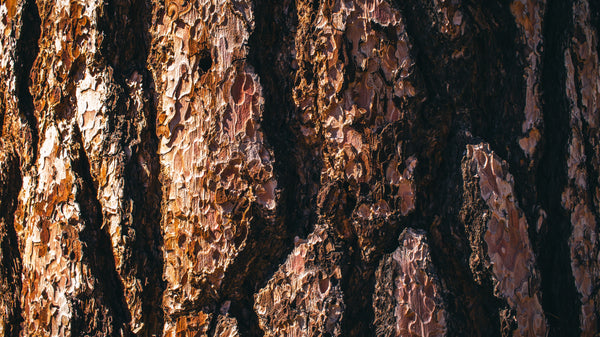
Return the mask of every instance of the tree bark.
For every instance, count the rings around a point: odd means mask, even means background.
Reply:
[[[109,0],[2,0],[0,12],[0,336],[596,336],[600,330],[600,94],[599,51],[600,3],[587,0],[520,0],[493,2],[464,0],[259,0]]]

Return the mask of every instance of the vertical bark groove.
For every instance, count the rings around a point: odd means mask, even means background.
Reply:
[[[20,296],[22,284],[20,278],[22,270],[21,259],[19,254],[18,241],[14,226],[14,215],[17,204],[17,197],[22,184],[18,158],[11,149],[6,146],[1,149],[0,158],[0,279],[1,285],[0,308],[3,312],[2,320],[0,320],[0,332],[9,337],[15,337],[19,335],[20,331],[20,323],[23,321],[21,313]]]
[[[289,75],[278,71],[290,67],[289,60],[285,57],[290,41],[289,25],[295,21],[295,10],[289,1],[263,1],[259,0],[252,3],[255,19],[254,28],[249,38],[247,62],[254,68],[263,89],[264,104],[261,126],[268,144],[273,150],[273,171],[279,185],[284,187],[278,190],[279,203],[274,218],[276,226],[257,217],[248,238],[248,247],[240,253],[224,276],[220,299],[214,315],[218,315],[223,303],[231,303],[230,312],[237,320],[239,332],[242,336],[262,336],[254,306],[254,294],[265,285],[292,249],[294,235],[306,235],[307,222],[306,209],[301,206],[304,200],[296,193],[299,186],[296,170],[297,164],[295,138],[287,123],[288,117],[293,108],[290,102],[291,85]],[[276,16],[285,11],[289,16]],[[217,320],[213,320],[215,330]]]
[[[17,208],[19,193],[23,184],[23,171],[29,169],[36,156],[38,139],[36,122],[33,111],[33,100],[29,89],[31,68],[38,52],[38,40],[40,33],[40,19],[35,1],[31,0],[15,5],[13,16],[8,23],[10,29],[5,36],[7,44],[3,44],[4,57],[8,57],[11,63],[2,75],[7,77],[6,82],[11,82],[14,77],[14,87],[9,86],[0,101],[0,107],[4,110],[0,115],[0,134],[3,138],[0,142],[0,282],[2,282],[0,300],[0,333],[9,336],[19,336],[23,320],[21,300],[22,282],[22,259],[19,253],[19,241],[15,228],[15,215]],[[14,128],[22,128],[21,134],[16,134]]]
[[[23,6],[21,20],[22,20],[19,37],[16,44],[15,57],[16,63],[15,76],[17,84],[16,90],[16,94],[18,98],[18,106],[20,113],[25,116],[31,130],[32,137],[31,142],[32,162],[36,160],[39,139],[38,132],[38,123],[35,117],[33,99],[30,89],[31,80],[30,79],[32,67],[39,51],[38,41],[41,33],[41,20],[39,14],[37,5],[35,0],[25,0]]]
[[[568,104],[565,92],[566,74],[563,57],[572,21],[572,8],[569,2],[548,0],[544,34],[545,48],[542,77],[544,133],[542,154],[536,180],[540,203],[548,213],[547,222],[542,232],[538,254],[542,281],[543,305],[549,324],[549,336],[575,336],[580,334],[578,318],[580,304],[574,284],[570,263],[568,241],[571,231],[569,218],[561,206],[561,194],[566,182],[568,131],[565,126],[569,124]]]
[[[407,20],[407,31],[414,41],[417,67],[421,71],[428,90],[425,110],[430,115],[438,115],[437,122],[429,128],[445,131],[432,141],[437,151],[429,152],[429,164],[419,171],[421,184],[419,203],[420,222],[432,231],[432,256],[434,263],[440,270],[440,277],[448,288],[445,293],[449,319],[448,336],[479,335],[494,336],[499,335],[500,328],[499,317],[495,312],[500,303],[491,295],[491,287],[475,283],[467,262],[470,251],[459,212],[463,197],[463,182],[460,172],[460,163],[466,143],[472,142],[475,117],[478,113],[476,88],[469,85],[479,73],[485,76],[481,68],[486,66],[477,59],[479,55],[474,46],[477,18],[471,7],[463,3],[462,28],[458,36],[449,37],[436,30],[440,23],[434,4],[417,1],[395,1],[396,5],[402,10]],[[462,198],[439,199],[438,195],[454,195]],[[449,56],[458,50],[462,53],[456,58]],[[424,143],[423,149],[430,148]]]
[[[163,327],[162,296],[165,285],[162,278],[164,269],[162,252],[163,242],[160,223],[161,215],[162,187],[159,177],[160,167],[158,152],[158,139],[156,135],[156,112],[154,84],[148,62],[150,44],[151,4],[144,0],[112,1],[108,3],[100,26],[107,32],[103,50],[104,57],[114,70],[115,80],[122,89],[115,110],[132,124],[122,127],[122,133],[131,152],[124,170],[125,184],[124,193],[133,200],[131,224],[135,236],[130,253],[127,272],[140,281],[143,287],[141,294],[141,317],[140,322],[144,325],[136,333],[141,336],[161,335]],[[139,94],[136,90],[141,91],[140,102],[132,102],[129,98]],[[129,80],[138,81],[139,87],[127,85]],[[136,79],[136,74],[141,75],[141,80]]]
[[[81,179],[81,190],[75,199],[81,206],[81,214],[87,220],[87,224],[79,234],[79,238],[83,244],[84,259],[90,268],[91,275],[95,276],[99,284],[95,287],[93,296],[82,294],[78,296],[78,300],[84,303],[94,298],[103,297],[107,304],[111,318],[112,329],[112,335],[130,335],[129,324],[131,316],[126,303],[124,287],[116,267],[110,237],[104,225],[101,205],[97,197],[97,185],[94,181],[91,174],[89,160],[85,151],[80,131],[75,127],[73,150],[73,170]],[[82,309],[79,322],[73,322],[73,335],[81,335],[92,332],[86,330],[95,318],[87,316],[94,313],[86,312]]]

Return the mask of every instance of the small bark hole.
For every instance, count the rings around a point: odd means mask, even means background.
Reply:
[[[213,63],[211,54],[209,50],[201,50],[199,53],[199,59],[198,64],[203,73],[205,73],[209,71],[212,66]]]

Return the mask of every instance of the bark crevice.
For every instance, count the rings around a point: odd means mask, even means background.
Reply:
[[[444,154],[444,158],[440,170],[446,173],[439,176],[434,184],[437,188],[432,189],[431,194],[441,196],[454,196],[450,198],[442,198],[436,208],[440,211],[440,216],[434,216],[429,227],[432,251],[432,259],[446,288],[445,298],[450,319],[448,323],[448,336],[499,336],[501,327],[498,309],[503,303],[493,296],[493,286],[488,278],[481,283],[475,281],[469,265],[469,257],[472,252],[468,239],[466,225],[476,220],[471,213],[464,214],[462,209],[484,207],[475,200],[471,200],[469,195],[464,190],[465,183],[461,173],[461,162],[467,145],[478,142],[471,135],[470,114],[466,112],[457,116],[453,121],[452,128]]]
[[[240,336],[262,336],[263,332],[259,326],[258,317],[254,309],[254,294],[264,287],[294,247],[294,235],[305,237],[310,227],[309,220],[315,218],[302,213],[308,209],[309,205],[300,206],[303,201],[296,190],[301,187],[296,171],[297,167],[297,154],[299,147],[294,133],[289,126],[289,116],[293,114],[294,109],[291,98],[291,77],[278,71],[279,67],[273,69],[274,64],[290,68],[290,60],[285,53],[286,44],[292,36],[288,24],[295,21],[295,8],[290,1],[255,1],[253,5],[255,19],[253,32],[250,36],[247,61],[254,69],[260,80],[264,99],[263,116],[260,125],[274,158],[273,169],[278,186],[278,200],[276,213],[270,214],[254,206],[251,211],[255,215],[247,240],[247,245],[236,258],[225,274],[211,326],[211,334],[216,329],[217,317],[222,311],[223,306],[229,306],[229,313],[237,319]],[[286,11],[289,16],[279,17],[275,14]]]
[[[145,0],[110,1],[100,24],[107,35],[102,51],[108,65],[114,69],[114,79],[121,89],[115,110],[115,118],[124,118],[125,123],[122,127],[123,145],[130,148],[131,152],[124,168],[125,186],[124,194],[133,200],[132,221],[131,225],[136,236],[131,248],[128,270],[133,273],[135,278],[142,282],[143,288],[141,295],[143,329],[137,333],[145,336],[162,335],[165,316],[162,309],[162,300],[165,283],[163,279],[164,264],[162,251],[163,245],[163,237],[161,231],[161,218],[162,185],[159,178],[160,172],[160,159],[158,153],[158,139],[156,131],[157,108],[155,98],[154,83],[148,59],[151,39],[149,30],[152,17],[151,5]],[[136,73],[141,75],[142,106],[134,108],[130,99],[134,94],[126,81],[136,77]]]
[[[14,225],[14,215],[17,205],[17,198],[22,185],[22,176],[19,169],[19,161],[12,151],[3,148],[4,153],[0,154],[3,166],[0,172],[0,211],[0,281],[3,283],[0,286],[0,304],[5,311],[4,322],[0,322],[0,324],[6,323],[5,327],[0,327],[4,332],[6,337],[15,337],[20,335],[20,325],[23,320],[22,318],[20,297],[22,286],[21,282],[22,266],[21,258],[19,253],[18,240]]]
[[[416,221],[430,232],[432,257],[446,288],[445,292],[448,314],[451,318],[448,327],[448,335],[500,335],[500,309],[505,306],[502,301],[495,298],[491,280],[476,281],[468,262],[471,250],[466,229],[475,220],[476,214],[463,214],[465,207],[479,207],[466,192],[461,174],[461,162],[467,144],[472,143],[480,136],[496,135],[490,141],[497,145],[501,154],[515,163],[519,156],[507,156],[519,147],[514,136],[519,136],[522,119],[523,94],[513,87],[523,88],[522,70],[513,59],[513,48],[505,48],[515,44],[515,26],[507,6],[499,4],[476,4],[466,1],[457,6],[446,5],[462,15],[457,22],[456,15],[451,20],[459,23],[459,30],[454,33],[442,30],[441,16],[448,9],[443,5],[418,1],[397,1],[393,3],[400,9],[406,19],[406,29],[415,46],[410,52],[415,54],[416,66],[421,73],[427,90],[423,108],[419,115],[414,138],[419,156]]]
[[[37,57],[39,50],[39,46],[38,41],[41,34],[41,21],[37,5],[35,0],[26,0],[23,5],[19,38],[16,44],[15,66],[16,92],[18,99],[18,107],[20,112],[26,119],[31,131],[31,152],[32,154],[31,163],[35,162],[37,155],[37,149],[39,140],[38,131],[38,123],[34,111],[34,107],[33,98],[29,88],[31,83],[30,76],[33,65]]]
[[[91,275],[95,276],[98,283],[93,289],[94,297],[106,302],[106,307],[110,310],[107,314],[112,317],[112,333],[116,336],[120,334],[130,335],[129,324],[131,319],[126,300],[124,288],[117,271],[108,228],[102,228],[103,220],[102,209],[98,197],[98,188],[92,177],[89,162],[78,127],[74,125],[74,143],[70,144],[72,153],[72,165],[74,173],[78,176],[81,190],[77,193],[75,201],[81,206],[81,214],[86,221],[83,229],[79,234],[79,238],[83,244],[84,260],[89,267]],[[84,334],[85,330],[96,325],[86,321],[94,317],[87,317],[82,310],[76,317],[81,320],[72,322],[72,335]],[[77,298],[78,303],[90,301],[89,294],[80,294]],[[74,307],[79,308],[80,304]]]
[[[572,9],[571,2],[548,0],[545,19],[544,38],[545,43],[543,61],[542,79],[544,131],[542,141],[543,150],[536,176],[536,185],[541,205],[547,212],[547,221],[540,235],[538,258],[541,275],[541,288],[544,296],[542,303],[549,325],[549,336],[574,336],[580,334],[579,320],[580,304],[571,268],[570,253],[568,242],[571,232],[570,220],[561,203],[561,196],[567,181],[567,166],[566,162],[569,131],[569,107],[565,91],[566,79],[566,70],[564,64],[564,51],[567,44],[571,25]]]
[[[14,66],[15,92],[18,111],[14,111],[15,115],[19,114],[25,118],[27,130],[22,130],[25,135],[31,135],[31,139],[24,139],[13,134],[5,135],[6,139],[15,140],[21,144],[4,143],[0,161],[0,195],[0,279],[3,284],[1,288],[2,296],[1,302],[4,310],[6,326],[2,327],[5,336],[19,336],[23,320],[21,300],[22,283],[21,279],[22,271],[22,260],[19,247],[19,241],[14,224],[19,195],[23,182],[23,170],[34,162],[37,155],[38,137],[37,122],[34,112],[33,99],[29,88],[31,70],[39,50],[38,40],[41,33],[41,22],[36,2],[32,0],[26,0],[22,6],[20,17],[20,22],[13,21],[13,33],[18,32],[15,49],[6,51],[8,53],[14,53]],[[0,127],[4,127],[4,120],[8,118],[16,118],[3,111],[0,115]],[[29,151],[31,156],[28,160],[26,155],[18,151]]]
[[[377,263],[364,263],[361,258],[360,247],[356,239],[350,241],[345,243],[351,253],[349,255],[350,265],[348,266],[341,283],[341,287],[346,308],[341,323],[342,330],[341,335],[354,336],[375,336],[375,328],[373,324],[375,316],[373,308],[373,302],[372,295],[375,290],[375,272],[377,268]],[[395,233],[388,236],[390,243],[397,242],[397,235]],[[379,257],[373,260],[379,263]],[[377,255],[383,256],[384,251]]]

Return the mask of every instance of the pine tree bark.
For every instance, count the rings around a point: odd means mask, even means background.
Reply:
[[[276,0],[168,0],[2,0],[0,12],[0,336],[596,336],[600,331],[600,85],[599,60],[600,3],[588,0],[519,0],[495,2],[463,0]]]

